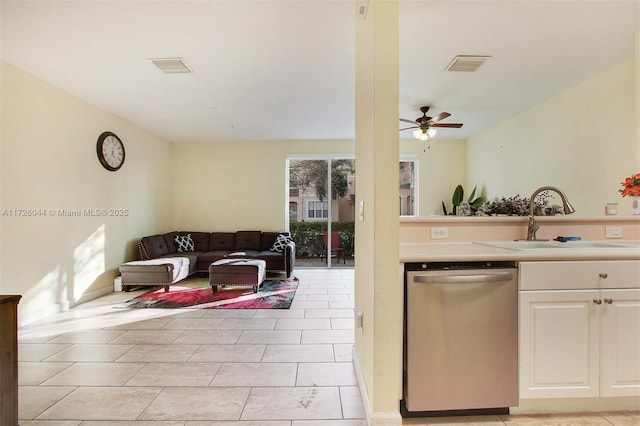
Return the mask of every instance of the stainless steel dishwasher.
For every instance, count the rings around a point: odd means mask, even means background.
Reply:
[[[475,414],[507,414],[510,407],[518,406],[518,315],[517,268],[514,262],[480,262],[446,263],[406,263],[405,271],[404,392],[401,411],[404,416],[446,415]]]

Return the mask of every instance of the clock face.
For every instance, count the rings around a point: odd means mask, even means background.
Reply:
[[[119,169],[124,164],[125,154],[124,145],[117,135],[111,132],[105,132],[100,135],[97,144],[97,154],[101,164],[108,170],[115,171]]]

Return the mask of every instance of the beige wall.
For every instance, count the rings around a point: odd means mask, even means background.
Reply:
[[[375,389],[374,373],[375,361],[375,334],[373,313],[375,305],[375,270],[373,261],[375,253],[375,228],[373,220],[374,208],[373,204],[375,180],[375,151],[369,145],[373,143],[375,130],[374,125],[374,82],[373,69],[374,44],[372,40],[373,34],[373,26],[358,19],[356,23],[356,96],[355,114],[356,122],[356,178],[357,182],[356,199],[355,244],[355,315],[362,315],[362,327],[356,327],[354,334],[353,358],[358,376],[359,387],[366,413],[373,412],[373,393]],[[372,2],[374,8],[369,7],[368,20],[371,22],[376,2]]]
[[[169,175],[169,143],[111,114],[105,112],[2,61],[1,68],[1,195],[0,199],[1,223],[0,294],[23,294],[19,307],[21,325],[28,323],[85,300],[112,290],[118,266],[135,255],[135,239],[142,235],[167,230],[170,222]],[[99,163],[96,154],[96,141],[100,133],[106,130],[113,131],[121,137],[126,147],[126,162],[119,172],[107,172]],[[128,208],[127,217],[87,216],[83,209],[115,209]],[[41,209],[38,217],[15,216],[17,209]],[[59,210],[78,210],[81,216],[63,216]]]
[[[635,38],[635,85],[635,108],[636,113],[635,117],[636,127],[636,154],[635,158],[636,170],[640,168],[640,31],[637,31]]]
[[[171,149],[172,173],[172,195],[173,215],[172,225],[174,229],[211,231],[262,230],[284,231],[288,208],[286,201],[286,156],[302,156],[318,154],[354,155],[354,141],[325,141],[316,140],[311,141],[256,141],[201,143],[173,143]]]
[[[465,192],[468,196],[473,188],[473,183],[468,188],[465,184],[466,180],[466,140],[435,139],[426,143],[415,139],[404,139],[400,141],[400,155],[416,155],[419,162],[419,216],[443,215],[442,202],[444,200],[448,210],[451,210],[451,200],[454,189],[459,184],[463,184]]]
[[[627,214],[627,200],[620,197],[617,191],[623,178],[640,169],[640,89],[635,80],[640,68],[640,59],[629,58],[594,77],[503,122],[469,140],[452,140],[436,138],[426,143],[410,139],[400,140],[400,154],[405,155],[417,155],[419,159],[419,216],[442,215],[441,200],[450,207],[451,197],[456,185],[463,184],[466,198],[475,184],[488,198],[517,195],[528,198],[536,188],[545,185],[555,185],[565,191],[580,216],[604,215],[604,203],[618,202],[620,214]],[[640,40],[637,48],[640,52]]]
[[[370,1],[366,19],[356,18],[356,170],[358,185],[356,197],[356,210],[363,203],[364,216],[356,218],[355,291],[355,311],[362,314],[362,326],[355,329],[354,362],[369,424],[377,424],[377,417],[397,416],[398,401],[400,396],[400,383],[397,373],[402,370],[402,359],[397,351],[388,349],[402,346],[402,292],[398,285],[399,255],[399,209],[399,169],[398,120],[398,1]]]
[[[243,229],[281,230],[285,228],[285,221],[288,208],[285,203],[286,174],[285,169],[287,156],[296,157],[312,157],[316,155],[355,155],[354,140],[322,140],[300,141],[255,141],[200,143],[171,143],[172,229],[233,231]],[[400,144],[402,154],[418,156],[419,162],[420,215],[441,214],[441,201],[445,200],[449,206],[452,193],[456,185],[465,181],[465,140],[438,140],[425,147],[421,141],[403,140]],[[359,190],[366,190],[371,179],[366,178],[355,184]]]
[[[557,186],[566,192],[578,215],[603,215],[604,203],[613,202],[626,203],[617,192],[623,179],[639,170],[640,149],[636,129],[639,113],[636,104],[635,86],[637,77],[634,58],[631,57],[574,87],[511,118],[468,141],[467,151],[468,155],[467,183],[482,185],[490,197],[518,195],[529,197],[536,188],[546,185]]]

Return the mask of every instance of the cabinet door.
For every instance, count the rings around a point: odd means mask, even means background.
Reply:
[[[601,295],[604,302],[600,307],[602,311],[602,359],[601,366],[602,396],[635,396],[640,395],[640,290],[602,290]]]
[[[520,292],[520,398],[572,397],[595,397],[599,395],[599,311],[604,303],[598,305],[593,301],[600,299],[598,290],[569,290],[565,291],[528,291]]]

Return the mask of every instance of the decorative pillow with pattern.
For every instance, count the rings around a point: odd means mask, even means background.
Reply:
[[[293,240],[289,235],[279,234],[276,238],[275,242],[274,243],[270,249],[270,251],[274,252],[278,252],[280,253],[284,252],[285,248],[289,242],[293,241]]]
[[[177,252],[181,253],[182,252],[190,252],[194,251],[195,245],[190,233],[185,235],[177,235],[175,238],[177,248]]]

